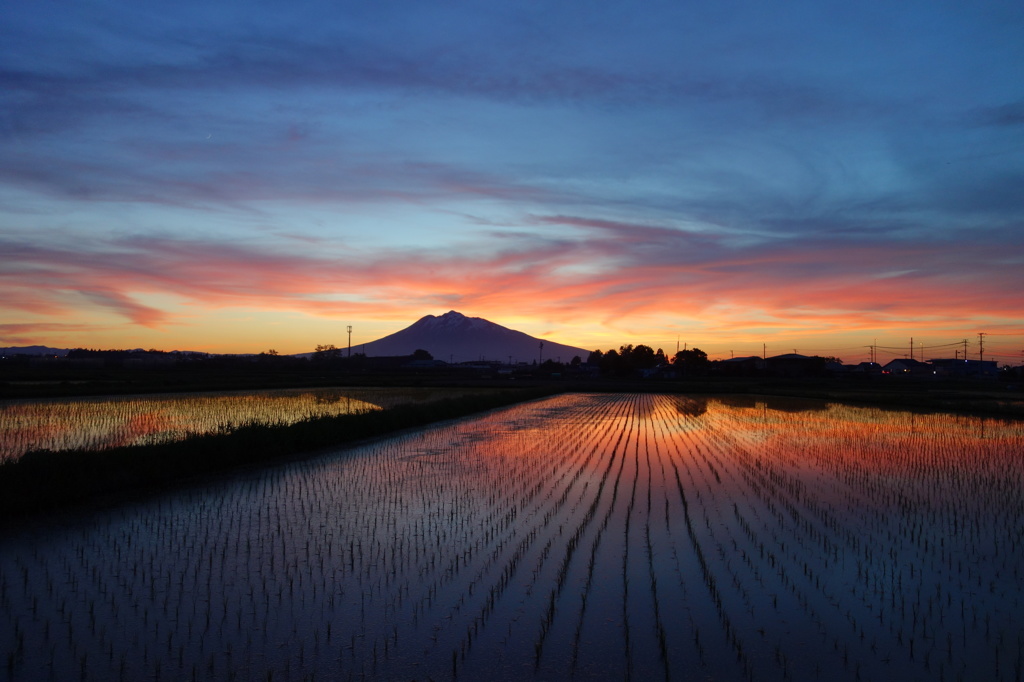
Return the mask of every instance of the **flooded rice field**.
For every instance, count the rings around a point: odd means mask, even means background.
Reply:
[[[495,679],[942,680],[1019,679],[1022,673],[1024,586],[1024,426],[1019,422],[811,403],[777,403],[655,395],[573,395],[558,396],[424,429],[302,462],[247,472],[142,502],[38,525],[0,537],[0,680],[198,680]]]
[[[69,399],[0,401],[0,462],[17,459],[32,450],[100,449],[180,440],[191,435],[212,433],[249,423],[270,424],[291,424],[305,419],[378,410],[405,402],[421,402],[464,393],[462,389],[318,388],[101,397]]]

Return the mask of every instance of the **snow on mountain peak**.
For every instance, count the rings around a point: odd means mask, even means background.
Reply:
[[[452,310],[440,316],[429,315],[424,317],[420,322],[432,328],[449,328],[465,326],[468,323],[474,323],[470,326],[478,326],[479,318],[469,318],[456,311]]]

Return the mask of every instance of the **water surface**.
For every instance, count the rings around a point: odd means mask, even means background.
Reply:
[[[10,652],[0,671],[13,679],[456,679],[1011,679],[1020,673],[1022,640],[1018,614],[1024,605],[1024,427],[1018,422],[803,402],[772,405],[752,400],[706,400],[660,395],[563,395],[405,434],[309,461],[273,467],[0,539],[0,651]]]

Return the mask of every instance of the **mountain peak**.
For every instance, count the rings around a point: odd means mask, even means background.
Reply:
[[[469,319],[471,319],[459,312],[454,310],[450,310],[442,315],[426,315],[419,321],[435,321],[452,323],[450,322],[458,322]]]
[[[363,345],[366,355],[408,355],[418,349],[426,350],[439,359],[456,362],[481,359],[531,361],[538,359],[560,359],[567,362],[575,355],[586,357],[585,350],[545,340],[542,350],[539,345],[541,340],[478,317],[469,317],[455,310],[451,310],[440,316],[426,315],[409,327],[393,334]]]
[[[461,329],[471,327],[489,326],[488,325],[494,324],[480,318],[469,317],[457,311],[452,310],[440,316],[430,315],[425,316],[416,322],[413,327],[439,328],[452,329]]]

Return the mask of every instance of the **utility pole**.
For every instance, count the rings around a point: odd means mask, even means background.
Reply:
[[[351,343],[352,325],[348,325],[347,327],[348,337],[348,356],[350,359],[351,355]]]
[[[914,359],[913,343],[913,339],[911,336],[910,341],[910,359]]]
[[[979,339],[979,362],[983,362],[984,341],[984,337],[987,333],[982,332],[978,333]]]
[[[964,350],[964,358],[966,364],[968,357],[968,341],[966,338],[963,340]]]
[[[542,340],[539,344],[539,353],[538,366],[542,364],[542,356],[544,343]]]

